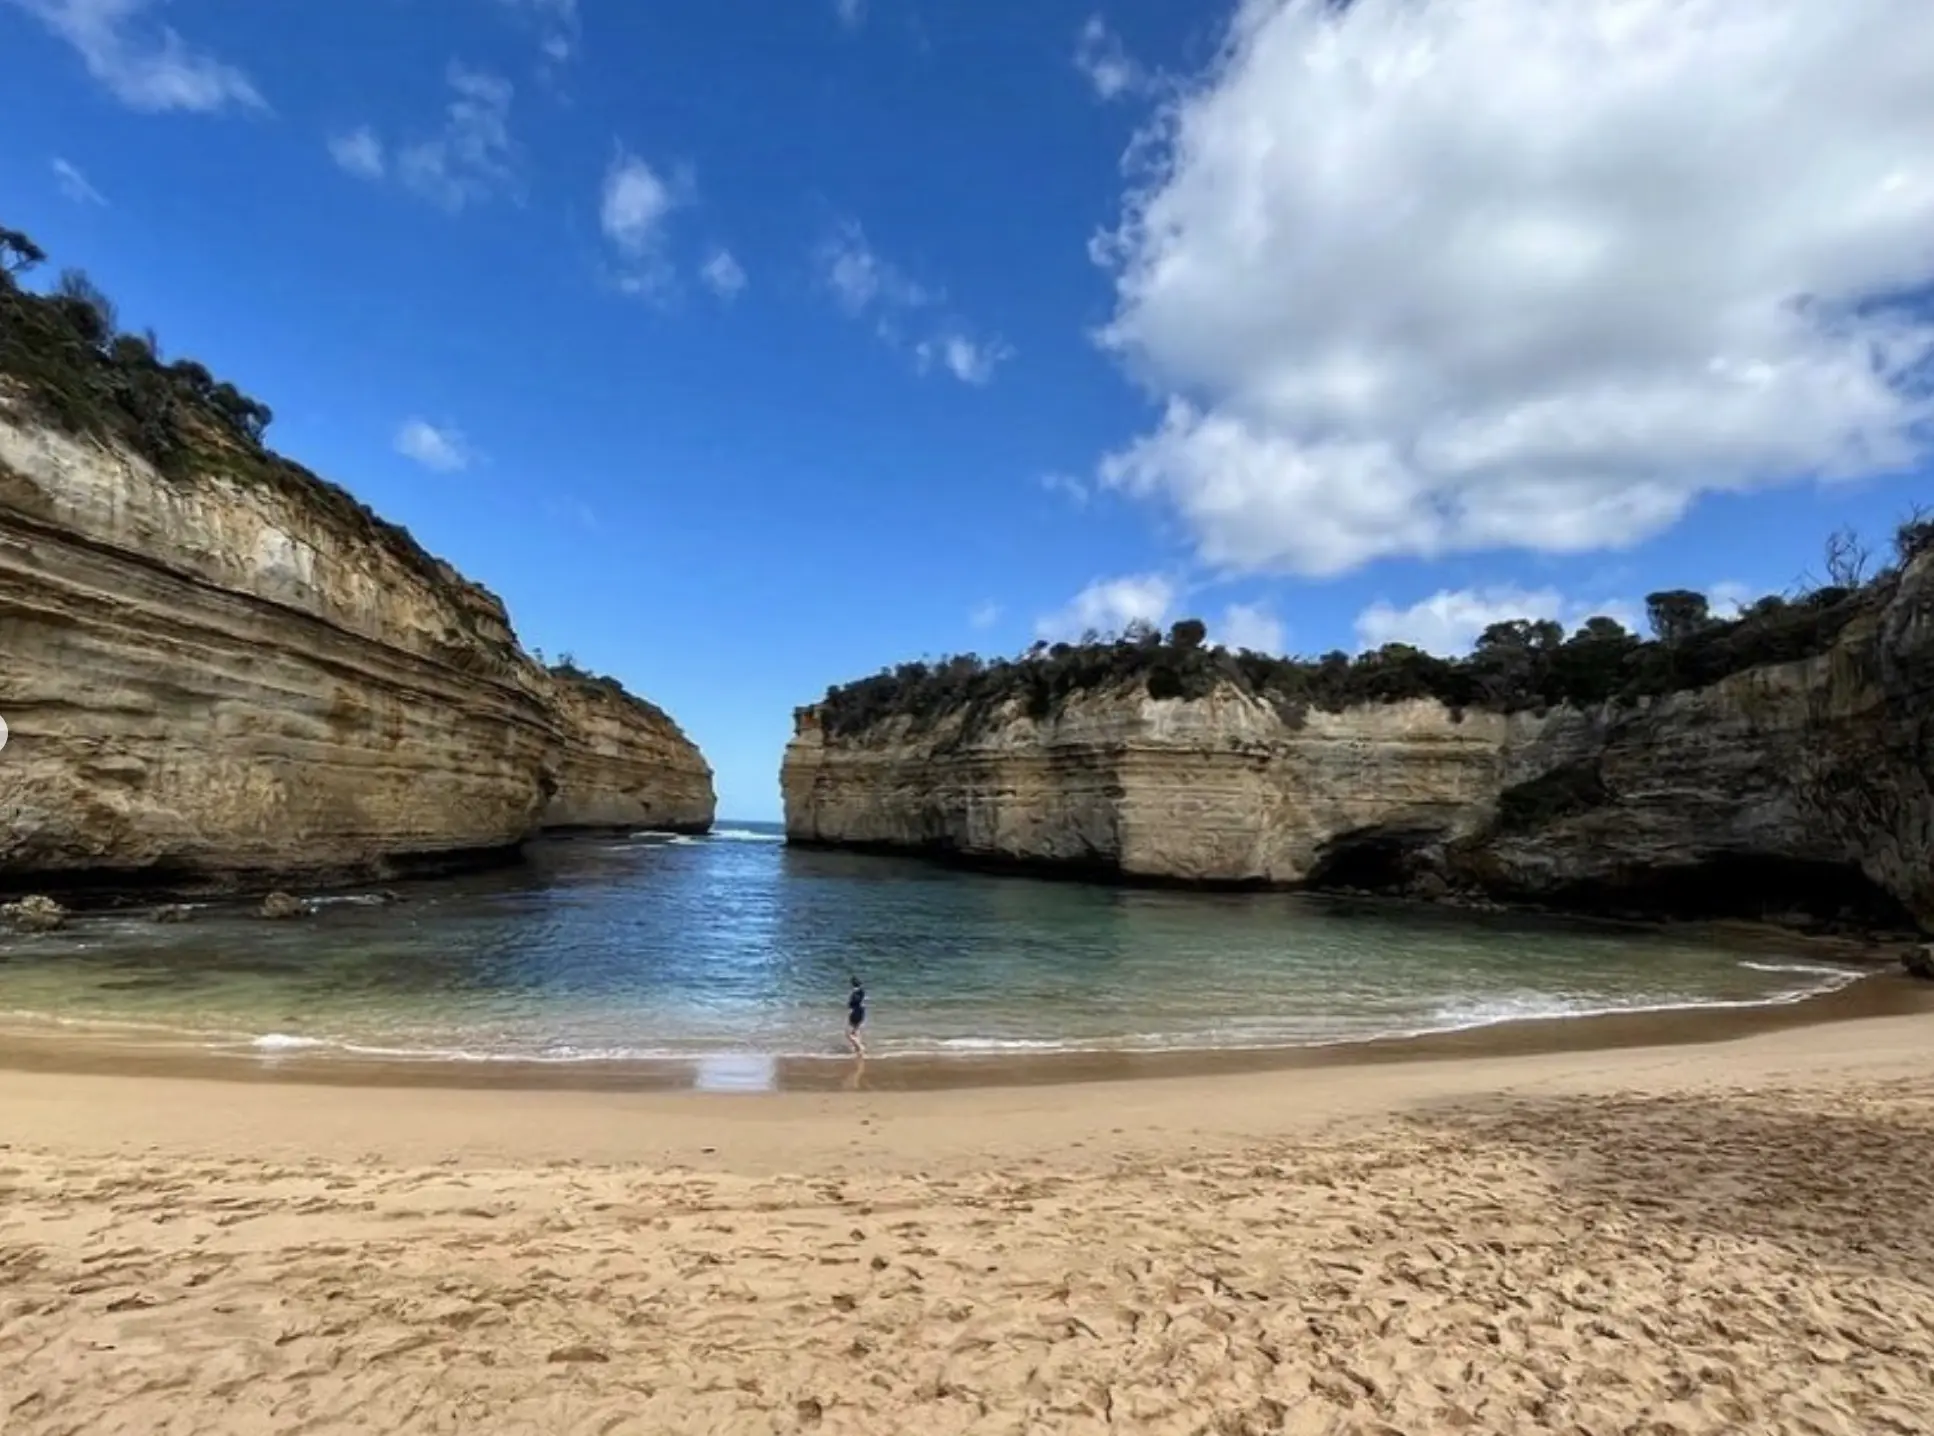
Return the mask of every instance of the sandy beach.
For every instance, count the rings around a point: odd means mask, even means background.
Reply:
[[[1779,1029],[1722,1042],[981,1090],[792,1092],[750,1096],[232,1082],[150,1074],[0,1071],[0,1431],[15,1436],[61,1433],[646,1432],[1914,1432],[1934,1429],[1928,1359],[1934,1328],[1934,1013]]]

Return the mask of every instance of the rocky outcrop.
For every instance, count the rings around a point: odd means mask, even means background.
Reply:
[[[1882,894],[1923,927],[1934,929],[1934,554],[1919,559],[1817,657],[1750,669],[1703,688],[1665,695],[1640,708],[1553,712],[1501,752],[1499,796],[1477,834],[1442,853],[1451,872],[1493,891],[1595,905],[1629,903],[1672,910],[1707,908],[1797,913],[1886,908]]]
[[[630,694],[614,681],[559,668],[551,670],[551,705],[562,731],[554,790],[540,817],[545,829],[623,828],[699,833],[710,830],[716,813],[712,769],[678,725],[656,705]]]
[[[953,714],[923,732],[901,717],[856,736],[829,738],[814,709],[800,709],[781,773],[787,832],[793,841],[924,851],[986,860],[1048,863],[1091,873],[1203,883],[1293,884],[1307,880],[1338,833],[1374,829],[1453,833],[1469,827],[1497,785],[1498,756],[1512,721],[1495,714],[1468,714],[1461,723],[1432,701],[1330,713],[1313,712],[1293,731],[1271,704],[1227,686],[1197,701],[1155,700],[1139,689],[1078,695],[1039,722],[1013,708],[992,724]]]
[[[689,827],[709,817],[709,772],[674,724],[631,716],[618,694],[586,701],[522,652],[500,601],[332,487],[279,460],[207,439],[190,473],[165,476],[127,444],[66,433],[38,420],[0,378],[0,705],[12,732],[0,760],[0,889],[143,885],[190,889],[349,881],[506,855],[562,810],[566,818],[606,805],[629,822]]]
[[[1816,656],[1745,669],[1706,686],[1631,703],[1513,713],[1452,710],[1433,700],[1290,712],[1226,683],[1200,698],[1151,698],[1140,682],[1071,696],[1037,720],[1017,698],[997,710],[918,720],[899,715],[833,735],[818,708],[800,709],[781,773],[789,840],[1032,865],[1099,876],[1203,883],[1439,887],[1573,906],[1653,912],[1854,913],[1864,920],[1934,922],[1934,559],[1924,555],[1884,589]]]
[[[16,902],[0,905],[0,923],[24,933],[42,933],[56,931],[65,925],[67,918],[65,910],[54,900],[44,895],[30,895]]]

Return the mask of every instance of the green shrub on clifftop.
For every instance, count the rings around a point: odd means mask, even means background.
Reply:
[[[34,292],[21,282],[48,258],[29,236],[0,224],[0,392],[20,402],[39,420],[70,433],[119,442],[145,457],[165,479],[181,483],[214,471],[279,489],[319,512],[350,536],[386,549],[437,588],[445,587],[449,572],[400,526],[384,520],[344,490],[269,449],[263,442],[273,411],[192,359],[163,362],[154,336],[120,333],[113,302],[80,270],[64,270],[47,292]]]
[[[893,718],[924,727],[959,714],[967,731],[1013,701],[1034,720],[1048,719],[1077,694],[1141,688],[1153,699],[1201,698],[1223,684],[1271,703],[1290,726],[1300,726],[1310,708],[1337,713],[1353,705],[1433,698],[1455,710],[1512,711],[1633,701],[1704,686],[1753,667],[1822,654],[1856,615],[1883,600],[1899,577],[1894,567],[1858,585],[1833,584],[1791,601],[1770,595],[1730,619],[1713,618],[1705,595],[1680,589],[1654,593],[1646,601],[1654,636],[1643,640],[1610,617],[1592,617],[1571,634],[1550,620],[1515,620],[1491,625],[1467,656],[1448,660],[1398,642],[1352,656],[1337,650],[1314,660],[1210,647],[1200,620],[1182,619],[1164,636],[1148,625],[1133,625],[1117,638],[1088,635],[1081,643],[1037,643],[1020,657],[984,659],[972,654],[901,665],[830,689],[818,708],[824,729],[834,737],[858,734]],[[1916,515],[1901,525],[1894,544],[1900,565],[1934,547],[1934,521]]]

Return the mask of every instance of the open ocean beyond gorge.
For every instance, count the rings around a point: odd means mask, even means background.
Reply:
[[[875,1056],[1294,1047],[1451,1030],[1526,1018],[1790,1002],[1847,984],[1859,973],[1813,960],[1783,959],[1650,932],[1278,894],[1217,894],[1113,888],[955,871],[915,861],[786,848],[775,825],[734,824],[707,838],[591,837],[534,844],[526,867],[409,888],[395,905],[356,895],[324,899],[312,919],[269,923],[238,907],[211,907],[186,924],[158,924],[139,914],[77,919],[64,933],[0,940],[0,1014],[28,1022],[99,1025],[220,1050],[278,1053],[314,1048],[398,1057],[567,1061],[841,1056],[848,971],[870,988],[869,1048]]]

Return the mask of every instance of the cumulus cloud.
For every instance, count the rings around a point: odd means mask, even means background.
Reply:
[[[329,153],[339,167],[356,177],[373,180],[380,179],[386,174],[386,157],[383,142],[373,129],[366,125],[330,137],[327,142]]]
[[[1000,605],[991,601],[986,601],[975,606],[969,613],[968,620],[971,627],[978,630],[982,630],[992,627],[1000,618],[1003,610]]]
[[[420,418],[412,417],[400,426],[394,438],[394,447],[397,452],[428,469],[438,472],[455,472],[467,467],[471,459],[470,449],[462,433],[451,425],[440,427]]]
[[[1037,620],[1036,635],[1045,640],[1072,640],[1091,630],[1104,634],[1117,633],[1131,622],[1140,621],[1163,627],[1178,594],[1172,580],[1160,574],[1139,574],[1092,582],[1062,608]]]
[[[1260,605],[1232,603],[1225,609],[1220,623],[1210,629],[1210,639],[1223,648],[1281,655],[1286,651],[1286,634],[1283,624],[1275,615]]]
[[[617,264],[617,284],[623,292],[651,296],[672,284],[672,269],[665,255],[665,226],[670,214],[688,199],[690,177],[667,177],[643,159],[621,148],[614,156],[603,179],[600,204],[600,227]]]
[[[1378,557],[1513,547],[1564,553],[1633,543],[1671,526],[1701,493],[1901,468],[1923,454],[1934,413],[1934,316],[1916,299],[1934,279],[1934,5],[1918,0],[1353,0],[1241,0],[1219,59],[1139,136],[1120,223],[1092,246],[1116,282],[1116,310],[1098,338],[1162,402],[1160,421],[1099,464],[1101,481],[1179,512],[1202,559],[1224,569],[1336,574]]]
[[[1568,600],[1554,588],[1528,590],[1508,585],[1477,589],[1441,590],[1407,607],[1397,608],[1381,600],[1362,611],[1355,620],[1355,633],[1359,649],[1375,649],[1387,643],[1403,643],[1448,658],[1469,652],[1483,631],[1494,623],[1523,619],[1559,621],[1569,632],[1591,616],[1607,616],[1636,631],[1642,627],[1642,617],[1631,603],[1616,600],[1590,605]]]
[[[51,162],[51,167],[62,194],[75,203],[104,206],[108,201],[78,168],[64,158],[54,157]]]
[[[720,248],[712,254],[701,268],[700,275],[705,284],[718,296],[725,299],[734,298],[747,286],[748,280],[744,269],[730,251]]]
[[[1,0],[29,13],[79,54],[90,75],[126,107],[147,112],[180,111],[208,113],[230,108],[266,109],[264,99],[246,73],[187,43],[172,27],[142,18],[152,7],[151,0]]]
[[[1075,66],[1089,82],[1097,96],[1104,101],[1113,100],[1146,88],[1150,78],[1139,64],[1129,56],[1121,40],[1108,26],[1100,15],[1091,15],[1078,33],[1074,59]]]
[[[634,254],[644,251],[657,241],[659,226],[675,205],[672,189],[644,160],[621,151],[608,167],[603,185],[600,215],[602,232],[617,248]]]

